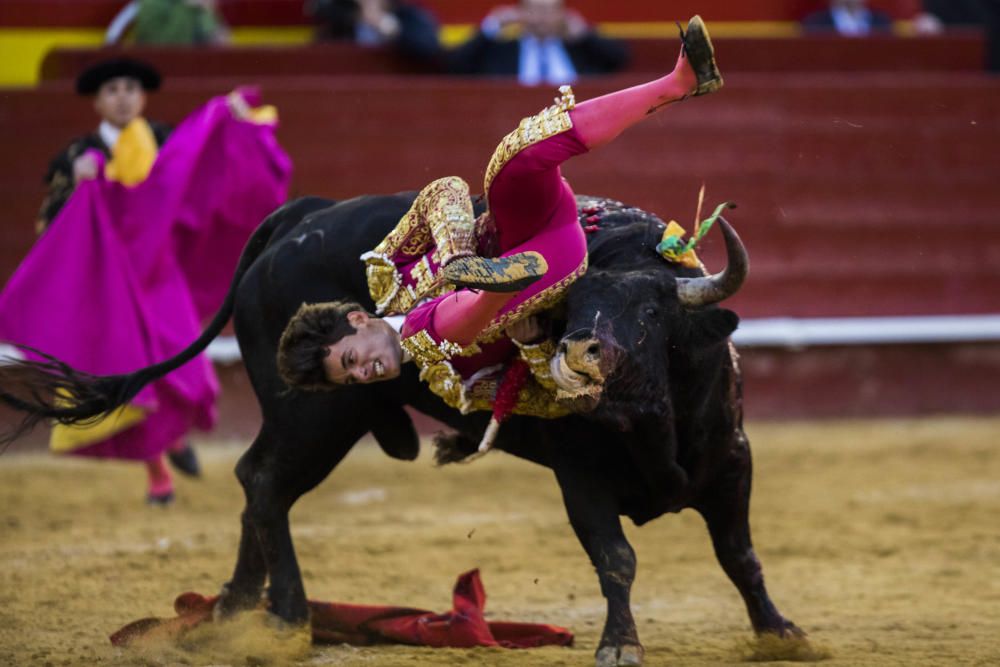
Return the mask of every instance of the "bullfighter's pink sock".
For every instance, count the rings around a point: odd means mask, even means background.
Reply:
[[[579,103],[570,113],[575,128],[588,149],[593,149],[608,143],[629,127],[668,104],[681,100],[694,91],[697,85],[696,75],[682,51],[672,72],[666,76],[656,80]]]
[[[697,85],[696,75],[682,52],[671,74],[657,80],[579,103],[570,113],[577,136],[589,150],[610,142],[624,130],[667,104],[680,100],[694,91]],[[499,312],[517,293],[480,292],[461,290],[441,300],[434,308],[433,328],[438,337],[464,346],[472,343],[482,331],[488,327]],[[561,161],[572,155],[559,153]],[[507,169],[513,168],[513,160]]]
[[[499,293],[480,291],[461,290],[453,293],[440,301],[434,309],[434,331],[439,337],[464,346],[471,344],[482,331],[487,328],[500,309],[519,293]]]
[[[149,495],[161,497],[167,495],[173,491],[172,479],[163,456],[158,457],[145,461],[149,480]]]

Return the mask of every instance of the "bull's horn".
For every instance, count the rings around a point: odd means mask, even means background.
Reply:
[[[727,266],[722,272],[709,276],[694,278],[677,278],[677,294],[680,302],[685,306],[692,307],[714,304],[732,296],[740,289],[748,273],[749,267],[749,260],[747,252],[738,235],[729,223],[723,218],[719,216],[718,221],[724,237],[727,251]]]

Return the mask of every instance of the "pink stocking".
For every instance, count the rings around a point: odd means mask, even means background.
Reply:
[[[433,321],[434,331],[439,337],[464,346],[471,344],[482,331],[487,328],[500,309],[519,293],[498,293],[461,290],[450,294],[438,302],[434,310]]]
[[[626,129],[669,103],[679,101],[694,90],[697,84],[696,76],[682,52],[673,71],[668,75],[656,80],[579,103],[570,113],[575,128],[588,149],[593,149],[608,143]]]
[[[155,458],[145,461],[149,479],[149,494],[152,496],[163,496],[173,491],[172,479],[163,456],[159,456]]]
[[[490,185],[489,206],[496,222],[503,255],[529,250],[543,253],[549,265],[549,274],[542,280],[520,293],[494,293],[463,290],[449,294],[415,309],[407,315],[406,335],[423,328],[431,328],[438,340],[445,339],[463,346],[470,344],[506,310],[512,309],[577,269],[586,253],[586,242],[577,220],[576,206],[572,191],[561,177],[559,165],[571,157],[608,143],[624,130],[665,105],[682,99],[696,89],[697,79],[683,52],[671,74],[654,81],[579,103],[570,113],[574,129],[550,137],[522,150],[503,168]]]

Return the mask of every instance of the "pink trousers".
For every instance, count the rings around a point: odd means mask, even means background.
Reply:
[[[684,99],[697,85],[695,75],[682,52],[672,73],[653,81],[583,102],[569,112],[572,128],[523,148],[506,162],[489,185],[488,204],[494,218],[503,255],[535,250],[544,256],[549,266],[548,272],[542,279],[515,295],[461,290],[446,294],[411,311],[404,326],[404,336],[424,329],[437,341],[446,340],[465,346],[547,305],[549,295],[557,296],[566,285],[586,268],[586,238],[579,223],[574,193],[561,174],[560,165],[572,157],[610,142],[628,127],[672,103]]]

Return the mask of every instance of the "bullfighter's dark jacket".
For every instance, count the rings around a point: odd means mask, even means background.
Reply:
[[[52,159],[44,178],[48,191],[40,208],[36,224],[36,232],[40,234],[49,226],[74,191],[73,163],[75,159],[90,149],[98,150],[110,159],[111,150],[102,139],[99,133],[95,131],[82,137],[76,138],[62,151]],[[158,146],[162,147],[170,132],[170,127],[150,120],[149,124]]]

